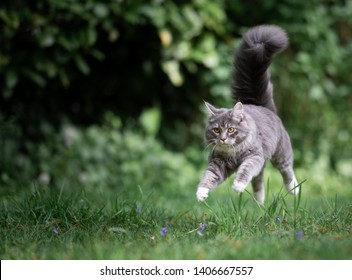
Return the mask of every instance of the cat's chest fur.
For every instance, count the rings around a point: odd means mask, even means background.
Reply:
[[[215,154],[225,158],[229,157],[233,157],[235,152],[234,147],[229,145],[217,145],[214,150],[214,152]]]
[[[225,163],[226,167],[233,170],[238,168],[238,167],[241,163],[249,151],[242,149],[245,147],[239,147],[228,145],[217,145],[214,150],[212,156],[212,157],[222,161]]]

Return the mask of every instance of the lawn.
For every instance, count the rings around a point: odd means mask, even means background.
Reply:
[[[1,194],[0,215],[0,259],[352,259],[352,192],[347,178],[332,174],[321,175],[311,170],[300,169],[296,172],[302,180],[301,195],[296,197],[286,194],[277,171],[269,167],[266,173],[267,187],[267,199],[264,206],[258,206],[251,196],[251,188],[240,196],[231,190],[231,179],[211,193],[206,203],[198,203],[195,198],[195,185],[177,190],[168,188],[168,182],[161,188],[149,188],[137,186],[117,190],[101,186],[88,188],[63,185],[55,189],[51,189],[33,184],[29,185],[26,191],[18,186],[11,189],[3,189]]]

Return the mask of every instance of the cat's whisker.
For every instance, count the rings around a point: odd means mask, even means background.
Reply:
[[[212,154],[216,148],[218,144],[216,144],[212,147],[211,154]]]
[[[216,146],[216,142],[214,141],[212,141],[206,145],[204,149],[204,151],[209,148],[213,145],[214,146]]]

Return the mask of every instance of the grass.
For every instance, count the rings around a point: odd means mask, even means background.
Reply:
[[[146,190],[138,186],[125,192],[102,188],[74,190],[63,187],[58,189],[41,189],[35,187],[30,191],[3,192],[0,207],[0,259],[352,259],[352,214],[351,191],[344,180],[334,175],[329,176],[329,186],[320,187],[320,182],[312,177],[303,183],[301,195],[294,197],[287,194],[273,173],[269,169],[269,177],[274,181],[268,181],[267,198],[264,206],[257,205],[251,195],[250,191],[237,195],[230,190],[230,180],[212,193],[206,203],[195,202],[195,189],[181,190],[179,195],[168,196],[167,187],[159,190]],[[302,174],[309,175],[302,170]],[[202,223],[206,226],[202,230]]]

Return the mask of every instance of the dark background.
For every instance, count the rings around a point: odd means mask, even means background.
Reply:
[[[275,97],[279,113],[292,138],[297,166],[310,166],[320,161],[328,172],[338,172],[345,176],[351,174],[351,142],[352,68],[352,1],[276,1],[222,1],[204,0],[182,1],[107,1],[39,0],[35,1],[1,1],[0,9],[0,184],[5,186],[37,180],[56,184],[58,178],[81,174],[79,182],[87,182],[85,175],[95,173],[95,180],[101,182],[111,172],[119,172],[133,177],[138,168],[149,168],[154,164],[161,166],[173,160],[169,152],[182,153],[187,161],[199,165],[204,161],[197,151],[203,151],[202,139],[204,122],[203,99],[217,106],[232,107],[230,88],[233,52],[244,32],[250,27],[261,24],[277,24],[286,30],[290,39],[290,47],[276,58],[271,68],[275,89]],[[158,159],[150,158],[151,153],[158,155]]]

